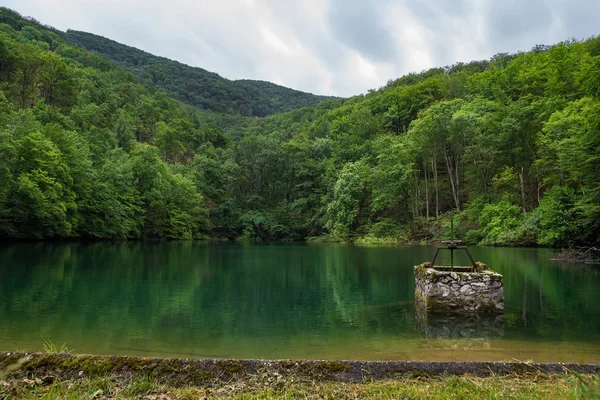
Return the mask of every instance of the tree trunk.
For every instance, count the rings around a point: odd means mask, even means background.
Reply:
[[[427,163],[424,159],[423,162],[424,171],[425,187],[426,207],[426,217],[428,220],[430,216],[429,213],[429,199],[428,184]]]
[[[524,167],[522,166],[519,173],[521,196],[522,208],[523,214],[526,214],[525,198],[524,179]]]
[[[460,202],[458,196],[458,190],[456,186],[458,182],[455,182],[455,178],[453,177],[452,164],[452,160],[450,155],[448,154],[446,145],[443,146],[443,151],[446,165],[451,186],[452,193],[455,204],[457,210],[460,210]]]
[[[536,167],[536,186],[537,202],[537,206],[541,205],[540,204],[540,193],[541,187],[540,182],[539,171]]]
[[[455,185],[457,204],[457,209],[460,210],[460,189],[459,170],[460,172],[459,164],[459,160],[458,151],[456,155],[455,153],[455,166],[454,170],[455,174]]]
[[[414,205],[413,220],[417,219],[416,218],[421,216],[420,199],[420,195],[419,175],[417,171],[414,172],[414,173],[416,193]]]
[[[436,159],[434,154],[432,161],[432,165],[434,177],[435,197],[435,204],[436,218],[436,222],[439,218],[439,202],[438,183],[437,164]]]

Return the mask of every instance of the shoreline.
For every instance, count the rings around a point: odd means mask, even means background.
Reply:
[[[286,398],[309,399],[336,398],[344,399],[421,398],[496,398],[533,399],[596,398],[600,392],[600,364],[529,363],[525,362],[480,362],[360,361],[188,359],[179,359],[81,355],[49,353],[0,352],[0,398],[36,398],[53,399],[76,398],[169,400],[174,399],[221,398],[258,399]]]
[[[87,354],[14,352],[0,352],[0,379],[3,371],[6,376],[16,378],[34,375],[66,379],[110,374],[131,377],[152,375],[158,380],[168,382],[172,385],[195,385],[220,382],[263,374],[271,376],[290,377],[345,382],[360,382],[366,380],[380,380],[395,379],[399,377],[465,375],[481,377],[496,376],[507,376],[515,374],[561,374],[574,372],[579,374],[600,375],[600,364],[554,363],[512,362],[454,362],[420,361],[285,360],[239,359],[197,359],[91,355]]]
[[[98,243],[109,244],[140,243],[191,243],[224,244],[257,244],[262,245],[295,244],[302,244],[317,245],[330,244],[364,246],[434,246],[441,245],[443,239],[437,239],[418,241],[405,240],[389,241],[384,240],[378,241],[367,241],[360,237],[353,239],[344,240],[328,239],[327,236],[317,236],[315,237],[308,237],[302,240],[259,240],[243,238],[239,238],[232,240],[224,238],[213,237],[190,239],[156,238],[133,238],[111,239],[73,237],[69,238],[25,238],[5,237],[0,239],[5,244],[31,243],[66,244],[94,244]],[[547,249],[560,251],[560,248],[551,247],[539,245],[497,244],[486,244],[466,243],[466,245],[475,247],[496,248],[520,248]]]

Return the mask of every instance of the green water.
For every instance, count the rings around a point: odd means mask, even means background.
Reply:
[[[59,346],[63,344],[79,353],[190,357],[264,358],[476,360],[511,360],[600,362],[600,267],[550,262],[551,251],[542,249],[471,248],[474,258],[485,262],[504,275],[506,312],[493,334],[464,326],[464,336],[429,334],[415,322],[413,265],[431,258],[434,249],[427,247],[367,247],[340,245],[278,244],[274,245],[214,244],[183,242],[61,244],[21,243],[0,245],[0,350],[41,350],[43,342],[48,340]],[[432,331],[443,332],[447,328],[431,322]]]

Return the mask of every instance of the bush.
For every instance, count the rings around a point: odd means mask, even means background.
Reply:
[[[250,211],[241,216],[241,222],[244,227],[244,233],[246,237],[253,239],[266,241],[289,240],[298,240],[302,239],[295,235],[287,224],[280,222],[278,216],[264,211]]]
[[[510,244],[511,237],[515,234],[511,232],[517,229],[521,224],[523,217],[522,211],[518,206],[513,204],[505,197],[498,203],[485,205],[478,220],[480,226],[481,236],[483,236],[481,243],[488,245],[503,245]]]
[[[546,192],[542,200],[538,209],[540,229],[538,243],[545,246],[556,247],[563,247],[568,245],[571,237],[575,237],[580,230],[578,222],[578,218],[575,205],[577,200],[575,192],[572,188],[561,186],[555,186]]]
[[[369,235],[380,238],[395,236],[398,234],[398,228],[391,218],[384,218],[371,225],[368,230]]]

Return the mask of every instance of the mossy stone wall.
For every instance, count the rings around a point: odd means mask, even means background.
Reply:
[[[415,267],[415,299],[417,306],[429,313],[445,312],[468,313],[504,313],[504,289],[501,275],[490,270],[486,270],[478,272],[462,272],[440,271],[422,264]]]

